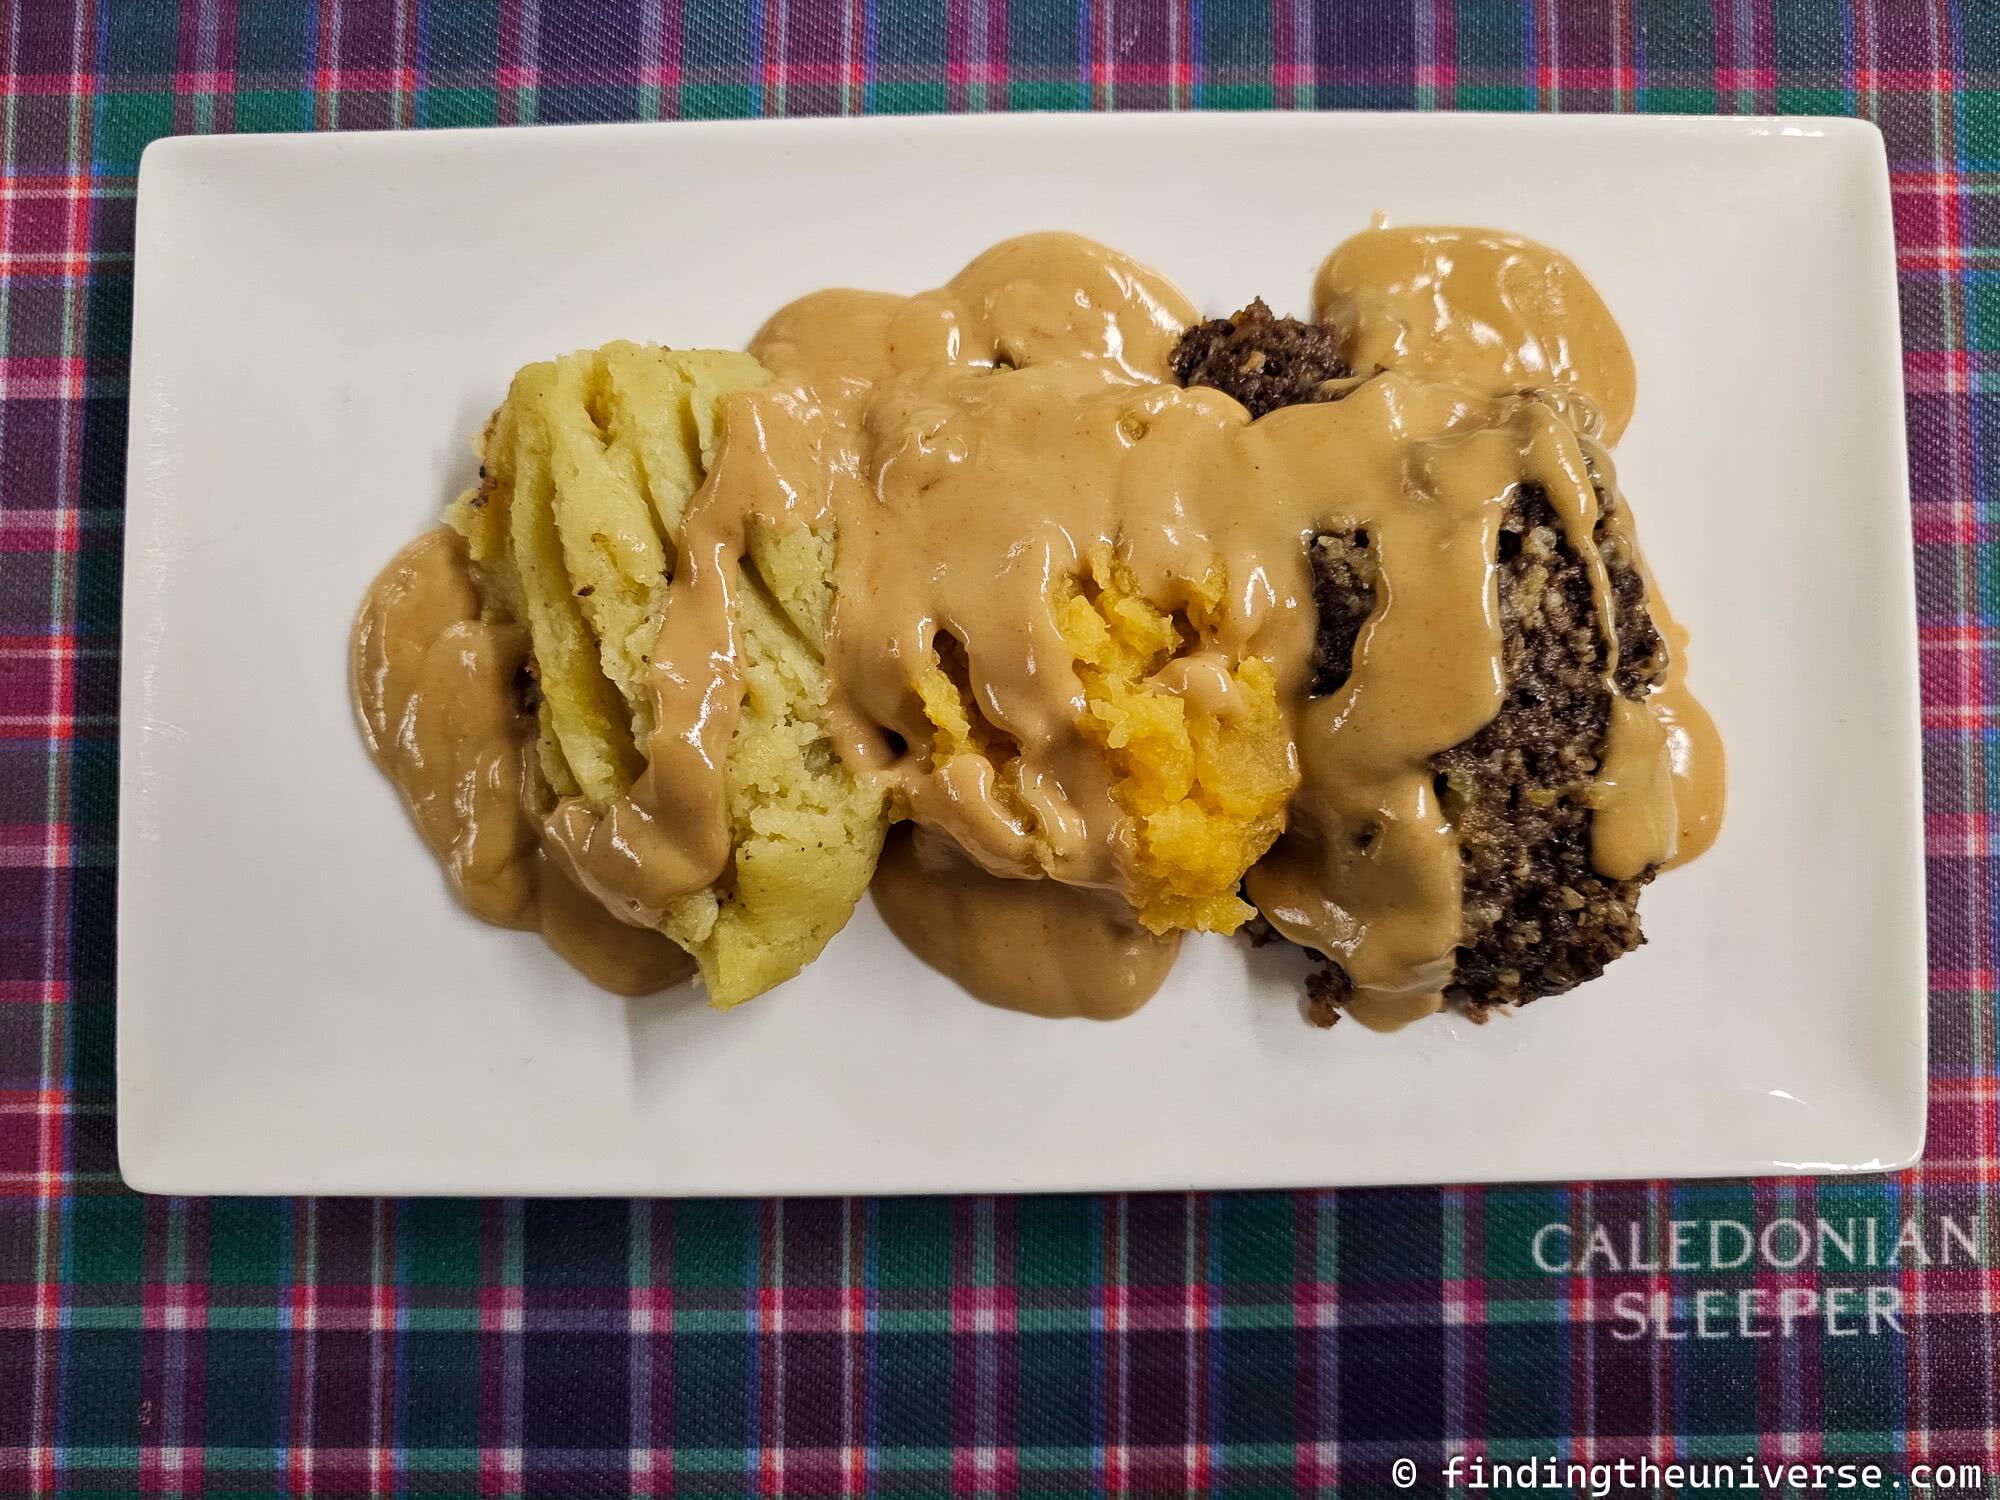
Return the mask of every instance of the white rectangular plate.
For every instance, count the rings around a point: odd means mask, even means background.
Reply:
[[[1280,115],[831,122],[168,141],[148,150],[141,170],[124,637],[118,1125],[126,1179],[153,1191],[732,1194],[1301,1185],[1874,1170],[1912,1161],[1924,1129],[1925,994],[1914,618],[1887,177],[1878,135],[1844,122]],[[1301,311],[1319,258],[1379,209],[1397,221],[1495,225],[1549,241],[1585,267],[1627,329],[1640,373],[1639,413],[1617,457],[1658,577],[1694,637],[1692,678],[1729,744],[1732,807],[1718,848],[1647,894],[1648,945],[1587,988],[1480,1027],[1447,1018],[1390,1035],[1304,1025],[1287,961],[1220,938],[1193,941],[1165,992],[1131,1021],[1050,1023],[982,1007],[900,951],[867,905],[805,976],[731,1014],[685,993],[629,1004],[591,989],[532,938],[483,927],[460,911],[353,729],[343,672],[350,617],[372,575],[469,477],[469,440],[523,362],[618,337],[739,346],[780,302],[823,284],[929,288],[991,241],[1035,228],[1075,229],[1152,261],[1218,314],[1256,294]]]

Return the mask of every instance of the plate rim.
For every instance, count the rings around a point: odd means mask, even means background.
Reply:
[[[142,431],[153,414],[149,378],[161,351],[147,314],[157,307],[158,255],[148,257],[148,203],[156,203],[163,177],[205,160],[303,150],[335,153],[546,148],[558,138],[716,134],[794,137],[852,134],[1095,132],[1145,134],[1176,130],[1237,131],[1361,128],[1393,132],[1476,128],[1494,132],[1756,136],[1787,135],[1845,141],[1871,157],[1869,257],[1877,283],[1872,316],[1889,357],[1876,374],[1887,413],[1882,439],[1899,454],[1898,482],[1879,502],[1901,518],[1895,575],[1883,581],[1900,614],[1893,666],[1904,710],[1891,747],[1909,806],[1907,862],[1896,878],[1913,896],[1914,934],[1900,958],[1913,992],[1902,1004],[1911,1036],[1884,1136],[1895,1149],[1866,1163],[1769,1163],[1747,1172],[1734,1166],[1672,1173],[1687,1180],[1756,1176],[1847,1176],[1899,1171],[1922,1159],[1929,1122],[1929,956],[1919,623],[1900,312],[1889,172],[1882,134],[1872,122],[1837,115],[1687,116],[1263,110],[1238,112],[978,114],[654,121],[166,137],[153,141],[141,155],[135,209],[133,299],[120,624],[120,685],[115,964],[117,1153],[121,1177],[137,1191],[185,1193],[245,1191],[178,1171],[149,1151],[128,1058],[127,920],[136,893],[127,860],[144,791],[137,783],[139,730],[129,706],[144,699],[139,642],[148,623],[140,585],[159,577],[144,553],[144,525],[156,518],[143,474]],[[1157,1181],[1056,1188],[990,1182],[844,1189],[817,1182],[792,1191],[866,1193],[1185,1190],[1168,1175]],[[1653,1172],[1630,1178],[1532,1173],[1468,1177],[1463,1184],[1645,1181]],[[473,1192],[545,1197],[563,1190],[483,1185],[394,1190],[408,1196],[450,1196]],[[1427,1178],[1345,1171],[1336,1178],[1343,1187],[1430,1183]],[[1257,1187],[1277,1191],[1327,1185],[1273,1173]],[[247,1191],[369,1194],[380,1190],[359,1185]],[[781,1188],[756,1190],[755,1196],[787,1195]]]

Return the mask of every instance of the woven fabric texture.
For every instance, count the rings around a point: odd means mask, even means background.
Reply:
[[[0,1495],[1394,1494],[1400,1458],[1434,1494],[1447,1457],[1880,1459],[1891,1494],[1912,1465],[1954,1459],[1986,1466],[1961,1492],[2000,1493],[1995,977],[2000,447],[2000,11],[1990,2],[1589,4],[1059,4],[1044,0],[756,0],[744,6],[648,0],[3,1],[0,31]],[[145,1200],[119,1185],[112,1142],[117,660],[135,170],[143,146],[165,133],[389,128],[805,113],[1105,108],[1321,108],[1838,113],[1879,123],[1893,169],[1921,613],[1932,954],[1930,1149],[1922,1168],[1882,1179],[1275,1194],[775,1203]],[[1735,1269],[1736,1230],[1760,1243]]]

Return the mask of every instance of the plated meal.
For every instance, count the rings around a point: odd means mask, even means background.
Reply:
[[[1318,271],[1311,320],[1276,315],[1261,301],[1211,321],[1159,272],[1085,238],[1046,232],[1001,242],[926,294],[820,291],[776,311],[744,353],[618,342],[525,367],[479,437],[480,480],[376,579],[353,628],[352,685],[365,737],[469,911],[491,923],[540,930],[555,950],[606,989],[638,995],[697,977],[714,1005],[735,1006],[800,973],[870,893],[890,928],[919,956],[989,1002],[1046,1015],[1123,1016],[1160,986],[1185,932],[1237,933],[1306,950],[1308,1015],[1389,1027],[1447,1006],[1474,1017],[1574,988],[1643,941],[1637,906],[1648,881],[1707,849],[1722,821],[1722,746],[1685,684],[1686,646],[1646,565],[1609,453],[1634,408],[1635,370],[1614,318],[1580,270],[1556,250],[1491,230],[1377,226],[1339,245]]]
[[[120,673],[116,977],[119,1166],[135,1187],[174,1193],[813,1195],[1273,1187],[1885,1171],[1915,1158],[1926,1118],[1926,949],[1918,647],[1891,193],[1881,138],[1858,122],[1287,113],[1009,116],[179,138],[149,148],[138,186]],[[1254,214],[1187,212],[1246,176],[1313,187],[1258,197]]]

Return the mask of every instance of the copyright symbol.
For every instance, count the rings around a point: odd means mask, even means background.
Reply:
[[[1417,1476],[1417,1467],[1414,1461],[1408,1458],[1400,1458],[1393,1461],[1391,1468],[1392,1483],[1399,1489],[1410,1489],[1415,1485]]]

